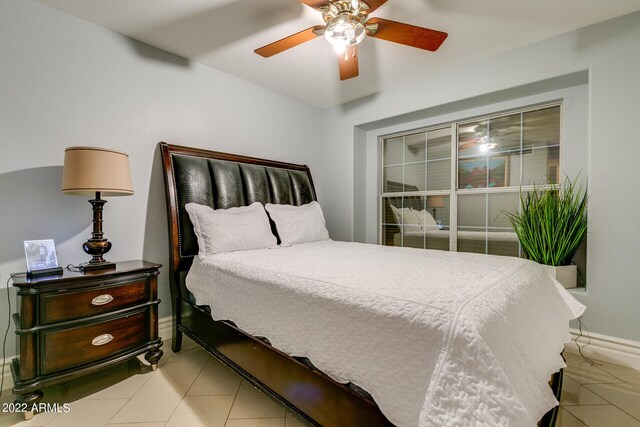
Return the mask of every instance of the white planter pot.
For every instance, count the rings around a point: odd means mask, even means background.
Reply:
[[[555,278],[559,282],[566,288],[573,288],[577,287],[577,265],[557,266],[543,265],[550,277]]]

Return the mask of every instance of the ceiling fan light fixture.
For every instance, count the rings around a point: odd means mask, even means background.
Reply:
[[[364,26],[360,21],[352,19],[347,15],[339,15],[327,22],[327,23],[324,35],[327,41],[334,46],[334,49],[339,53],[343,53],[347,47],[356,45],[364,39],[366,31]]]
[[[489,136],[484,136],[480,138],[478,146],[481,153],[487,153],[497,147],[498,145],[493,139],[488,137]]]
[[[380,18],[368,18],[369,14],[384,5],[389,0],[298,0],[302,3],[322,13],[325,25],[316,25],[299,32],[256,49],[255,53],[263,57],[267,58],[324,35],[326,40],[331,44],[339,55],[338,60],[340,79],[345,80],[359,76],[358,44],[367,36],[429,51],[436,51],[449,35],[444,32]]]

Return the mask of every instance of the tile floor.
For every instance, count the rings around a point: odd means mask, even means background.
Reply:
[[[281,406],[243,380],[191,341],[185,338],[182,351],[175,354],[170,351],[170,341],[163,346],[164,354],[157,371],[153,372],[149,366],[135,359],[90,376],[46,388],[43,403],[70,403],[70,411],[66,413],[45,412],[38,414],[30,421],[23,421],[21,414],[0,413],[0,427],[10,426],[85,427],[99,426],[114,427],[120,426],[139,427],[183,426],[258,427],[302,427],[307,425],[289,413]],[[640,372],[623,367],[602,362],[596,367],[573,354],[567,354],[568,367],[565,371],[564,386],[557,427],[640,427]],[[0,403],[12,402],[13,397],[8,389],[4,391]]]

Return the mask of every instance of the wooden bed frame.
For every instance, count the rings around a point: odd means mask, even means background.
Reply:
[[[197,252],[197,242],[184,207],[189,201],[220,208],[247,205],[255,201],[301,205],[317,199],[311,175],[307,166],[160,143],[164,171],[170,247],[170,285],[173,315],[173,352],[180,351],[183,333],[248,381],[283,404],[291,411],[312,424],[324,426],[388,426],[392,425],[368,395],[355,388],[337,382],[313,367],[274,348],[266,342],[242,331],[229,322],[212,320],[208,307],[197,306],[191,293],[186,289],[184,280]],[[545,414],[538,426],[554,426],[557,407]],[[553,375],[550,385],[559,400],[562,380],[561,372]]]

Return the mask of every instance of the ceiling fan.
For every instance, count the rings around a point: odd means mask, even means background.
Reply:
[[[357,46],[367,35],[376,38],[431,51],[436,51],[447,37],[448,33],[379,18],[367,19],[369,14],[384,4],[388,0],[298,0],[301,2],[321,12],[326,25],[318,25],[289,36],[255,50],[255,53],[267,58],[320,36],[324,35],[327,41],[332,44],[338,54],[340,79],[344,80],[359,76]]]

